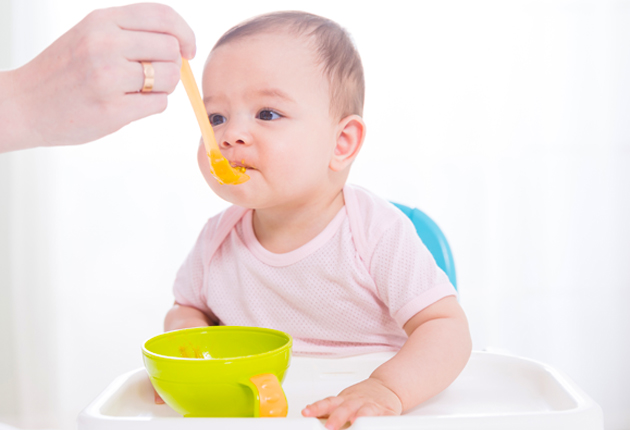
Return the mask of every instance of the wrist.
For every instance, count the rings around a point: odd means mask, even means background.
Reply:
[[[388,394],[388,397],[390,401],[390,407],[399,414],[403,412],[405,409],[401,398],[395,390],[387,384],[387,382],[377,376],[372,375],[367,379],[382,387]]]

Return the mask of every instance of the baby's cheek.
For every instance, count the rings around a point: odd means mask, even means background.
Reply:
[[[205,179],[209,185],[211,180],[214,181],[214,179],[211,174],[210,171],[209,157],[208,157],[203,143],[200,143],[198,148],[197,159],[199,168]]]

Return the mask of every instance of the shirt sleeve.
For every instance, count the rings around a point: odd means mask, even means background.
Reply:
[[[458,294],[445,273],[437,265],[432,255],[420,239],[411,221],[403,216],[393,222],[381,236],[374,249],[370,263],[370,271],[376,285],[377,293],[381,299],[389,309],[390,314],[398,324],[402,328],[409,319],[422,310],[441,299],[445,297]]]
[[[177,273],[173,288],[173,292],[177,303],[186,306],[190,306],[196,308],[209,315],[213,314],[207,305],[203,289],[204,281],[204,266],[203,255],[204,239],[208,234],[210,223],[207,223],[204,227],[195,244]]]

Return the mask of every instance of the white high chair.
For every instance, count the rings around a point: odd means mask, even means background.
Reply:
[[[487,352],[474,351],[464,371],[453,384],[440,394],[398,417],[361,417],[352,425],[351,430],[395,429],[400,430],[422,429],[545,430],[603,430],[603,417],[601,408],[564,374],[542,363],[519,357]],[[151,384],[145,370],[141,368],[120,376],[79,415],[77,430],[205,430],[324,429],[324,420],[302,417],[300,412],[307,404],[337,393],[347,387],[368,377],[375,368],[393,356],[393,353],[377,353],[338,359],[294,357],[283,385],[289,404],[289,412],[287,418],[183,418],[166,405],[155,405]],[[418,233],[454,285],[456,281],[453,259],[448,242],[439,227],[424,212],[396,204],[414,223]]]

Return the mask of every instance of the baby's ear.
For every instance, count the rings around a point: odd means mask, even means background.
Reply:
[[[335,146],[333,155],[329,166],[332,171],[341,171],[350,165],[354,160],[358,154],[364,140],[366,131],[366,126],[362,118],[358,115],[353,114],[346,117],[341,120],[338,125],[336,145]]]

